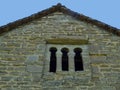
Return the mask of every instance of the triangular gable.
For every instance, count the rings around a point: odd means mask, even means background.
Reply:
[[[3,33],[11,30],[18,27],[19,26],[23,25],[36,19],[41,18],[55,12],[61,12],[65,14],[69,15],[77,19],[78,20],[84,21],[85,22],[90,23],[104,29],[105,30],[114,34],[118,36],[120,36],[120,29],[118,29],[114,27],[111,26],[99,21],[86,16],[75,12],[67,8],[59,3],[58,4],[47,9],[37,13],[30,16],[16,21],[0,27],[0,34],[2,34]]]

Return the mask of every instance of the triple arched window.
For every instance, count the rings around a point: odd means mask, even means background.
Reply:
[[[75,48],[73,49],[74,55],[74,59],[73,57],[74,63],[74,70],[77,71],[83,71],[83,66],[82,53],[82,49],[80,48]],[[69,49],[65,47],[61,49],[61,54],[62,52],[61,57],[61,65],[62,71],[69,71],[69,60],[72,58],[69,58]],[[57,48],[56,47],[52,47],[49,49],[50,53],[50,64],[49,71],[52,72],[56,72],[57,64],[57,56],[56,51],[57,53]]]

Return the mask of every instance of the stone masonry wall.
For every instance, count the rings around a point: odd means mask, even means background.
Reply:
[[[101,29],[94,25],[93,25],[77,20],[70,16],[62,14],[62,13],[57,12],[37,20],[35,20],[23,26],[19,26],[19,27],[9,32],[4,33],[0,37],[0,90],[120,90],[120,37],[116,36]],[[48,73],[50,72],[46,73],[44,71],[45,54],[47,53],[45,52],[46,46],[46,40],[49,39],[56,39],[62,38],[75,39],[86,39],[90,41],[87,45],[88,49],[88,55],[84,57],[89,58],[90,71],[90,75],[89,73],[88,76],[84,76],[83,72],[72,72],[66,73],[68,72]]]

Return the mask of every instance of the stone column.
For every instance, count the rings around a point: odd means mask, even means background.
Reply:
[[[73,49],[69,49],[69,54],[68,52],[69,60],[69,71],[71,72],[72,71],[73,73],[74,69],[74,65],[75,67],[74,62],[74,54]]]
[[[56,57],[57,55],[57,68],[56,72],[58,72],[62,70],[61,67],[62,67],[61,62],[61,58],[62,54],[60,48],[57,48]]]

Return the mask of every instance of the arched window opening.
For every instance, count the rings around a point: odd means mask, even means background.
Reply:
[[[83,65],[82,54],[81,56],[82,49],[80,48],[75,48],[74,50],[75,54],[74,59],[75,67],[75,71],[82,71],[83,69]]]
[[[49,51],[51,52],[50,59],[50,67],[49,71],[52,72],[56,72],[56,61],[57,63],[56,57],[56,53],[57,49],[55,47],[51,47]]]
[[[63,48],[61,49],[62,55],[62,70],[64,71],[68,71],[68,54],[69,50],[67,48]]]

